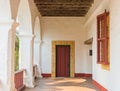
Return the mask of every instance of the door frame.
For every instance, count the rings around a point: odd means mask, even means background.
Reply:
[[[56,45],[70,45],[70,77],[74,77],[75,75],[75,41],[52,41],[52,77],[56,77]]]

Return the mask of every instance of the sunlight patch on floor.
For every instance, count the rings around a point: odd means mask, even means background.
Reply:
[[[82,83],[86,81],[86,79],[75,79],[65,78],[62,80],[56,80],[52,82],[48,83],[45,84],[51,85],[63,83],[67,82],[70,83]]]
[[[62,86],[56,86],[56,89],[62,89],[59,91],[97,91],[95,90],[90,88],[84,87],[71,86],[70,87]]]
[[[27,89],[27,88],[23,91],[101,91],[99,89],[92,84],[92,79],[88,78],[42,78],[44,79],[39,79],[37,82],[37,86],[36,87],[32,89]]]

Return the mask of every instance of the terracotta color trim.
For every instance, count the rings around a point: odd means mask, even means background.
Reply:
[[[16,72],[14,77],[15,87],[17,91],[22,91],[25,87],[25,86],[23,82],[23,78],[24,72],[26,70],[22,69],[24,70],[20,70]]]
[[[93,79],[93,84],[101,90],[99,91],[109,91],[97,82],[94,80]]]
[[[46,77],[51,77],[51,74],[47,73],[42,73],[43,78]]]
[[[82,73],[75,73],[75,77],[83,77],[88,78],[92,78],[92,74]]]

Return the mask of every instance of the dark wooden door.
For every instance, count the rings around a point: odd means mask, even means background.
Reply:
[[[68,45],[57,45],[56,48],[56,77],[70,77],[70,46]]]

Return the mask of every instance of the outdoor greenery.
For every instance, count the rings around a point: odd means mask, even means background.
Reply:
[[[16,72],[19,68],[19,39],[16,35],[15,44],[15,70]]]

